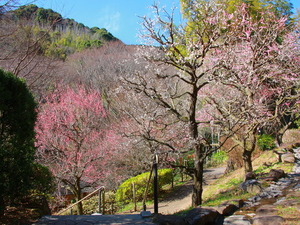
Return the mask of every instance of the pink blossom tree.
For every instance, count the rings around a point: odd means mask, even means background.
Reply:
[[[250,13],[249,6],[244,4],[236,8],[236,10],[232,15],[231,23],[235,24],[235,30],[228,37],[228,42],[226,46],[216,49],[212,56],[214,60],[219,61],[219,67],[214,73],[214,80],[206,90],[208,104],[214,107],[213,119],[222,129],[224,137],[229,137],[236,142],[234,146],[238,146],[242,148],[242,155],[245,172],[253,171],[251,156],[256,147],[258,130],[270,126],[274,129],[275,124],[285,128],[281,123],[286,116],[289,116],[291,122],[295,119],[299,94],[296,88],[299,82],[299,68],[298,45],[296,36],[287,26],[287,17],[279,17],[271,11],[257,12],[255,19]]]
[[[36,127],[36,146],[38,147],[37,156],[39,162],[49,167],[55,177],[66,185],[75,196],[77,201],[82,198],[82,188],[99,185],[104,178],[113,171],[111,164],[112,157],[115,155],[118,144],[119,137],[116,132],[108,127],[106,118],[108,114],[103,106],[100,93],[92,90],[88,91],[78,86],[74,89],[67,87],[60,87],[55,91],[47,96],[40,105]],[[78,203],[78,212],[82,215],[82,205]]]

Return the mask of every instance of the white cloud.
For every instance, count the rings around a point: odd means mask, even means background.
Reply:
[[[121,13],[119,12],[117,12],[109,8],[104,8],[106,9],[101,10],[100,19],[99,17],[99,22],[101,25],[100,29],[101,28],[106,28],[109,32],[113,33],[117,33],[119,31],[120,27],[121,17]]]

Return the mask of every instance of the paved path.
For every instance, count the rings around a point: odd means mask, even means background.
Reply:
[[[189,180],[183,185],[179,187],[178,188],[175,193],[170,196],[159,202],[158,207],[158,212],[162,214],[173,214],[182,210],[188,209],[192,204],[192,194],[193,180]],[[225,167],[221,167],[219,168],[213,168],[205,169],[204,172],[204,187],[211,183],[215,180],[219,178],[224,173],[226,168]],[[153,214],[154,210],[154,208],[152,204],[151,206],[147,206],[147,210],[151,211]]]
[[[46,216],[42,217],[39,221],[33,224],[34,225],[122,225],[151,225],[155,224],[151,222],[150,223],[151,219],[142,219],[141,215],[139,214],[129,214],[127,215],[94,215],[90,216],[86,215],[76,216],[77,215],[67,216]]]

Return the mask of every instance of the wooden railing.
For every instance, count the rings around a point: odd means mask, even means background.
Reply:
[[[62,210],[57,213],[56,215],[60,215],[68,210],[72,209],[75,206],[79,203],[91,197],[97,192],[99,192],[99,213],[101,210],[101,193],[103,194],[102,197],[102,214],[104,214],[104,209],[105,205],[104,196],[105,187],[103,186],[101,186],[101,187],[92,192],[83,198],[73,204]]]

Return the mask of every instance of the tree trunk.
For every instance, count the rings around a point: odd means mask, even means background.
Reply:
[[[194,175],[194,182],[192,198],[192,206],[194,207],[198,206],[202,204],[202,200],[203,184],[203,172],[204,162],[201,156],[202,151],[204,151],[204,146],[202,145],[198,146],[197,147],[195,153],[195,160],[194,164],[195,168]]]
[[[78,215],[83,215],[83,209],[82,202],[81,202],[77,204],[77,209]]]
[[[75,197],[76,195],[76,201],[77,201],[81,200],[82,196],[80,183],[80,179],[78,178],[77,177],[76,188],[77,189],[76,192]],[[77,211],[78,215],[83,215],[83,209],[82,202],[81,202],[77,204]]]
[[[255,151],[256,147],[257,140],[256,139],[256,134],[257,126],[253,126],[251,130],[250,128],[247,133],[248,138],[244,139],[243,155],[242,155],[244,166],[244,168],[245,174],[249,172],[253,172],[252,161],[252,153]]]
[[[3,195],[0,194],[0,217],[4,215],[4,213],[6,206],[5,208],[5,204],[4,200]]]
[[[243,158],[244,166],[245,174],[249,172],[252,172],[253,170],[252,163],[252,159],[251,154],[252,156],[252,151],[250,151],[244,150],[243,154]]]
[[[282,143],[282,141],[283,135],[286,131],[291,125],[292,123],[290,122],[281,128],[279,130],[276,135],[276,142],[278,143],[276,143],[279,147]]]
[[[197,109],[196,109],[198,97],[198,93],[199,89],[198,90],[196,75],[196,71],[192,71],[195,76],[191,76],[191,82],[193,83],[192,88],[192,92],[190,101],[189,114],[189,122],[190,120],[189,129],[190,135],[193,139],[194,143],[194,151],[195,156],[194,161],[194,182],[192,198],[192,206],[194,207],[198,206],[202,204],[203,181],[203,174],[204,160],[203,153],[205,152],[205,148],[203,144],[199,141],[198,124],[196,120],[196,115]]]

